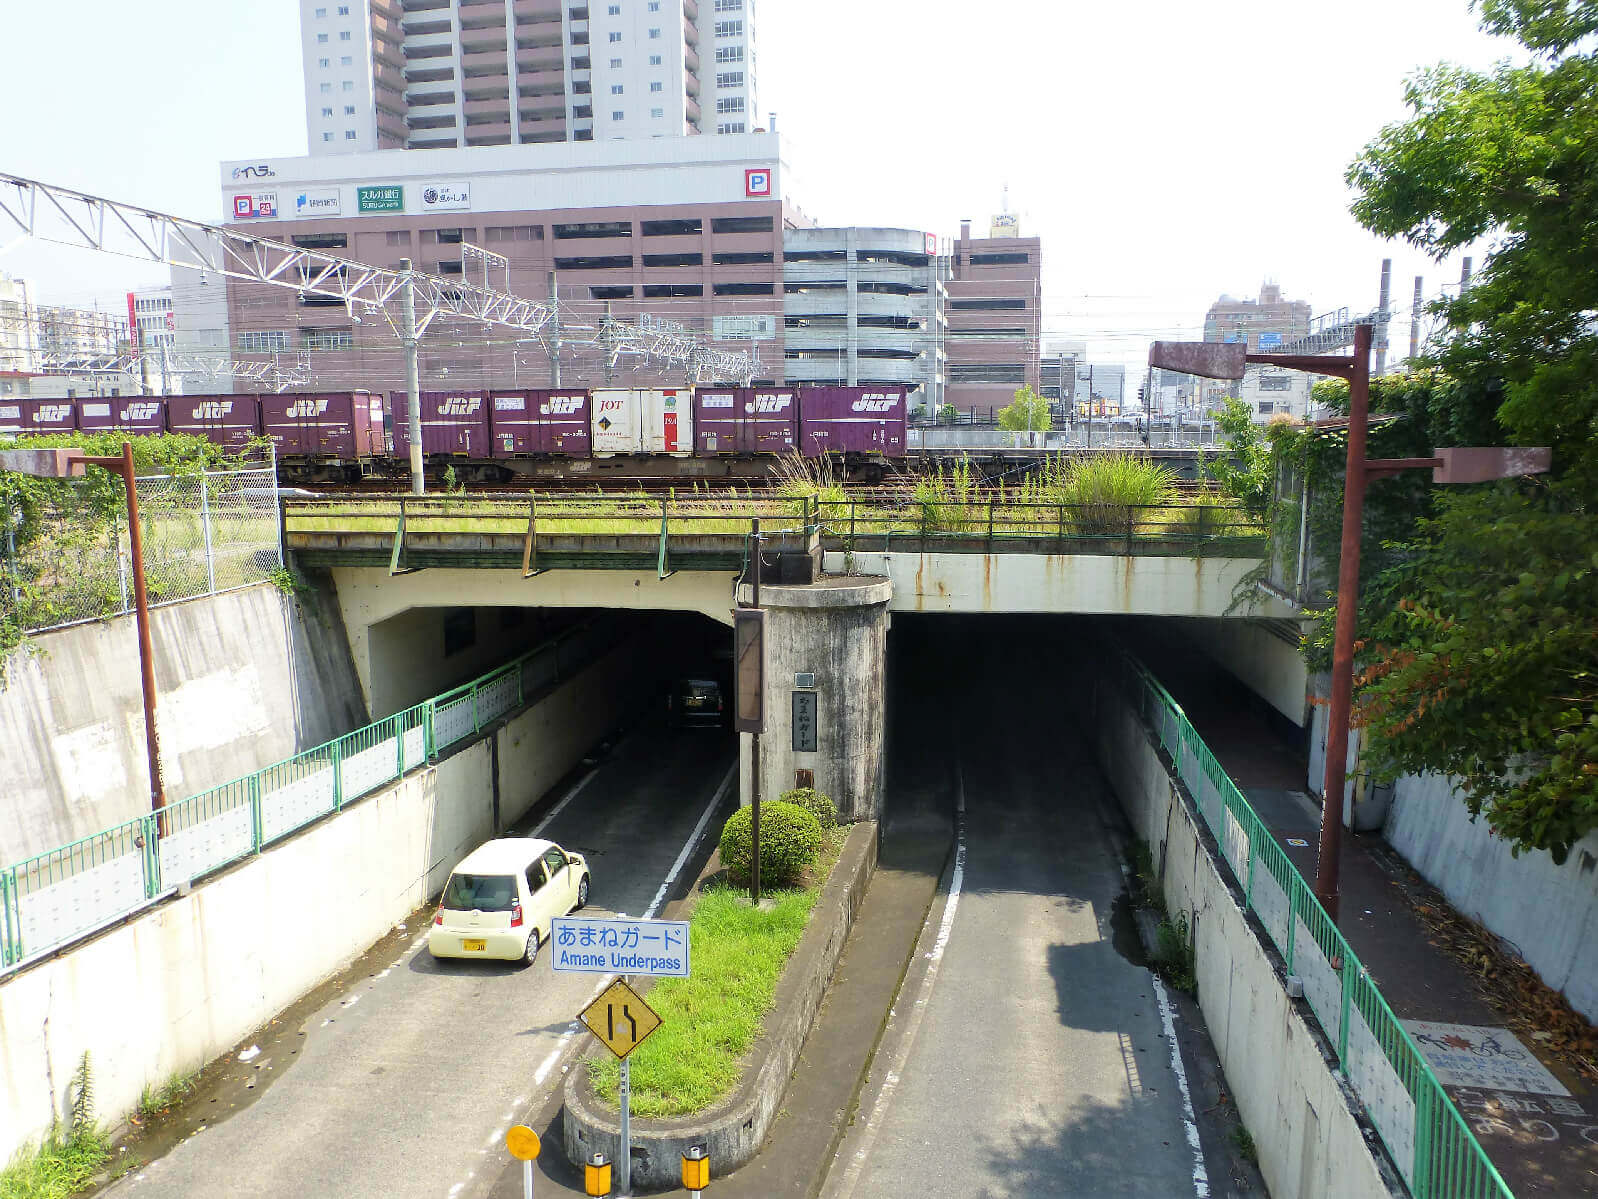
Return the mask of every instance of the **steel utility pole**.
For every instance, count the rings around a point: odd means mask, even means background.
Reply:
[[[760,731],[751,733],[751,809],[752,824],[751,841],[751,902],[758,906],[761,896],[760,849],[760,821],[761,809],[760,786]],[[761,539],[758,517],[752,519],[752,534],[754,546],[754,570],[752,584],[752,608],[760,610],[760,580],[762,564]]]
[[[613,361],[609,339],[609,329],[612,319],[612,304],[608,299],[605,303],[605,328],[602,340],[604,355],[605,382],[608,387],[613,381]]]
[[[1410,336],[1408,358],[1408,362],[1412,364],[1419,354],[1419,337],[1423,303],[1423,276],[1416,276],[1414,282],[1414,290],[1412,303]]]
[[[408,428],[411,494],[419,496],[425,493],[420,405],[419,357],[415,302],[415,287],[411,259],[403,258],[399,264],[402,277],[402,314],[401,339],[405,354],[408,402],[407,430]]]
[[[1391,272],[1392,260],[1388,258],[1382,260],[1380,280],[1378,314],[1379,326],[1375,337],[1376,357],[1375,375],[1385,375],[1388,338],[1387,333],[1387,318],[1389,310],[1391,287]]]
[[[1350,396],[1332,677],[1328,714],[1322,812],[1314,893],[1334,922],[1338,920],[1341,841],[1353,675],[1354,644],[1358,605],[1362,519],[1367,477],[1366,451],[1372,326],[1360,325],[1355,328],[1353,360],[1348,375]],[[1384,302],[1386,273],[1384,266]]]
[[[91,457],[74,448],[0,451],[0,468],[35,477],[56,478],[82,477],[85,467],[94,466],[118,475],[124,483],[134,586],[135,612],[148,759],[151,811],[159,815],[166,804],[156,721],[157,696],[153,663],[153,650],[144,567],[141,523],[139,513],[132,443],[124,440],[121,455]],[[14,557],[14,545],[10,545],[12,514],[6,513],[8,544]],[[164,815],[157,834],[166,834]]]
[[[550,322],[551,334],[547,347],[549,352],[551,367],[551,386],[557,388],[561,387],[560,366],[561,339],[560,334],[559,311],[557,305],[557,276],[555,271],[551,270],[548,275],[549,295],[549,304],[552,314]]]

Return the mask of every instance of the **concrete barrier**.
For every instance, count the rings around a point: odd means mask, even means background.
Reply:
[[[635,1189],[663,1190],[680,1184],[680,1157],[692,1145],[705,1145],[714,1177],[723,1177],[752,1160],[764,1141],[837,964],[876,862],[878,826],[872,822],[854,825],[805,932],[785,970],[761,1036],[748,1056],[750,1067],[735,1094],[709,1112],[678,1120],[631,1120],[632,1182]],[[582,1162],[598,1150],[615,1162],[620,1150],[619,1115],[602,1106],[594,1096],[586,1068],[577,1068],[566,1075],[562,1146],[570,1162]]]
[[[1266,938],[1253,927],[1238,894],[1218,865],[1219,851],[1195,810],[1192,799],[1175,781],[1146,727],[1112,689],[1100,687],[1095,715],[1100,762],[1138,836],[1152,847],[1168,910],[1189,913],[1196,958],[1199,1002],[1242,1120],[1254,1139],[1262,1174],[1275,1199],[1345,1199],[1408,1194],[1371,1128],[1360,1115],[1359,1100],[1336,1069],[1333,1051],[1315,1024],[1306,1003],[1286,996],[1283,964]]]
[[[157,608],[151,614],[162,758],[168,795],[176,800],[244,775],[365,724],[366,711],[334,598],[324,590],[301,602],[265,584]],[[34,635],[26,649],[11,656],[0,698],[0,758],[6,782],[7,820],[0,829],[0,862],[17,862],[144,814],[149,810],[147,756],[135,621],[130,615]]]
[[[451,868],[467,852],[518,817],[624,716],[641,691],[616,685],[636,669],[636,646],[629,641],[470,744],[193,889],[0,984],[0,1162],[68,1116],[68,1083],[84,1052],[91,1054],[97,1109],[109,1120],[135,1108],[143,1087],[208,1063],[344,966],[441,890]]]

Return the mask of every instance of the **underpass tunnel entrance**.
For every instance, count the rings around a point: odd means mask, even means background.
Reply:
[[[1288,632],[1258,621],[1206,619],[1013,614],[952,616],[895,613],[887,639],[887,820],[925,820],[953,807],[948,788],[956,745],[968,757],[980,745],[1046,773],[1078,755],[1092,756],[1089,712],[1095,690],[1105,682],[1124,648],[1162,680],[1198,723],[1245,726],[1260,731],[1285,753],[1303,752],[1306,739],[1305,669]]]
[[[369,626],[367,633],[370,661],[370,706],[376,720],[470,682],[523,655],[556,644],[561,675],[569,675],[614,650],[620,650],[627,666],[620,684],[631,706],[664,715],[672,679],[697,677],[730,689],[731,630],[699,613],[624,609],[478,605],[413,607]]]

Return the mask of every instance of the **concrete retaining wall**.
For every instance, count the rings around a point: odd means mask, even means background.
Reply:
[[[1508,843],[1490,833],[1485,819],[1473,820],[1446,775],[1403,776],[1395,785],[1393,806],[1383,833],[1389,842],[1426,879],[1441,890],[1458,910],[1512,944],[1548,985],[1563,992],[1573,1008],[1598,1021],[1598,833],[1590,834],[1575,846],[1561,866],[1545,851],[1530,851],[1513,858]]]
[[[151,615],[164,779],[169,799],[179,799],[258,769],[367,723],[365,707],[335,601],[327,590],[298,601],[267,584],[157,608]],[[132,615],[36,635],[29,648],[11,655],[0,697],[0,773],[5,779],[6,820],[0,824],[0,863],[23,860],[149,812],[148,771],[136,629]]]
[[[520,814],[625,715],[624,706],[638,691],[616,685],[634,669],[631,644],[622,646],[488,735],[499,739],[497,781],[491,768],[496,756],[486,737],[163,905],[0,984],[0,1162],[68,1113],[68,1083],[84,1052],[92,1054],[97,1110],[109,1121],[135,1107],[142,1087],[211,1061],[352,960],[439,891],[458,859]]]
[[[1308,677],[1304,661],[1295,643],[1285,640],[1260,621],[1229,619],[1192,619],[1179,622],[1196,646],[1297,726],[1304,727],[1309,720]]]
[[[1337,1199],[1406,1194],[1388,1160],[1366,1142],[1355,1097],[1337,1072],[1304,1002],[1286,997],[1280,960],[1250,925],[1239,899],[1218,867],[1213,844],[1161,760],[1156,744],[1133,712],[1111,690],[1102,689],[1096,715],[1100,761],[1136,831],[1153,849],[1169,911],[1189,913],[1195,942],[1199,1002],[1243,1121],[1254,1139],[1262,1172],[1274,1199]]]

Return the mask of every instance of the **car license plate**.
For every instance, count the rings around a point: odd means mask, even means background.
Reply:
[[[703,706],[704,702],[703,698],[695,696],[690,696],[685,699],[685,706],[695,708]]]
[[[464,951],[486,951],[486,941],[483,939],[463,939],[462,945]]]

